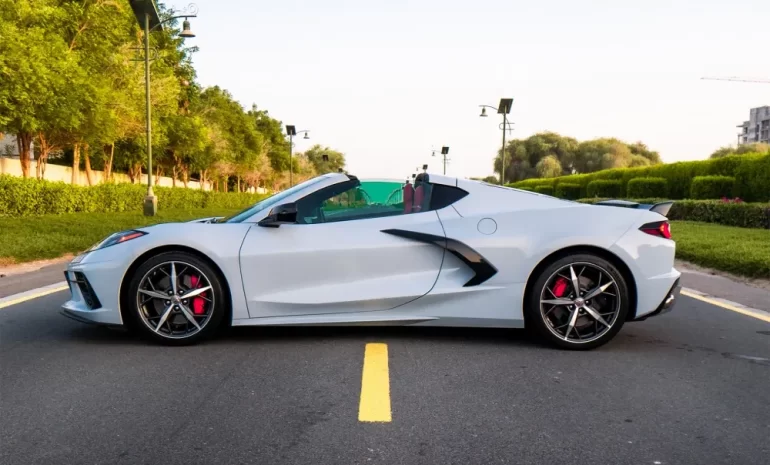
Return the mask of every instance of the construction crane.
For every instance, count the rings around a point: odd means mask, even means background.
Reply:
[[[754,78],[727,77],[702,77],[701,80],[710,80],[729,81],[740,82],[759,83],[763,83],[770,84],[770,79]]]

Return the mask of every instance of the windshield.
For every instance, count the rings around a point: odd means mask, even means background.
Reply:
[[[232,216],[223,219],[218,222],[222,223],[239,223],[259,212],[280,203],[283,200],[302,190],[323,180],[327,176],[317,176],[294,186],[288,189],[275,194],[259,202]]]

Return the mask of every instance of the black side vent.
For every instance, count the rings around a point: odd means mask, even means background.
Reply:
[[[86,305],[92,310],[101,308],[101,304],[92,287],[85,276],[82,272],[74,272],[75,278],[74,282],[76,282],[84,298]]]

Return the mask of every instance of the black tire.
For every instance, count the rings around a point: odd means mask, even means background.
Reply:
[[[224,289],[225,283],[211,265],[197,256],[186,252],[178,251],[171,251],[152,256],[139,265],[130,276],[125,277],[128,281],[127,294],[124,299],[126,324],[143,338],[163,344],[177,346],[195,344],[212,336],[220,325],[229,305],[228,294]],[[149,304],[145,304],[144,310],[140,308],[139,293],[139,288],[144,278],[152,271],[172,262],[176,265],[189,266],[193,270],[202,274],[211,286],[212,300],[207,310],[207,317],[199,322],[200,330],[193,328],[194,333],[186,335],[182,332],[173,334],[171,318],[186,318],[180,311],[174,310],[169,316],[166,326],[168,335],[163,330],[157,332],[150,328],[151,322],[142,316],[144,311],[146,316]],[[186,276],[178,270],[183,280]],[[184,284],[179,282],[178,287],[183,288]],[[150,302],[153,306],[158,304]]]
[[[629,292],[627,283],[621,272],[612,263],[601,257],[588,253],[579,253],[559,258],[548,264],[535,279],[527,298],[525,313],[527,327],[534,329],[543,340],[560,348],[572,350],[589,350],[603,345],[612,340],[622,327],[630,308]],[[573,306],[542,304],[545,308],[541,310],[541,298],[555,299],[561,297],[550,291],[546,294],[546,286],[559,279],[559,273],[571,265],[576,270],[586,268],[597,275],[602,271],[614,280],[615,287],[608,288],[607,295],[600,298],[607,308],[615,313],[611,320],[603,320],[610,325],[609,330],[584,311],[576,318],[592,323],[594,335],[586,338],[584,342],[576,340],[574,331],[563,329],[568,335],[561,337],[557,335],[566,315],[572,316]],[[570,278],[567,285],[570,293],[574,287]],[[617,290],[617,297],[610,297],[610,289]],[[587,277],[580,277],[578,281],[581,288]],[[594,302],[592,309],[596,310],[595,306],[600,302]],[[575,325],[575,330],[581,327]],[[594,287],[595,282],[589,284]],[[590,326],[583,326],[584,330]],[[570,300],[568,296],[563,297]]]

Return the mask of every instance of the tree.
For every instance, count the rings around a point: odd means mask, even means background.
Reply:
[[[556,156],[552,155],[548,155],[540,160],[535,167],[539,177],[543,178],[547,178],[556,177],[562,175],[562,166],[559,160]]]
[[[709,158],[713,159],[716,158],[721,158],[730,155],[740,155],[750,153],[770,153],[770,144],[764,143],[751,143],[749,144],[742,144],[736,147],[731,147],[729,146],[720,148],[711,154]]]
[[[305,152],[304,155],[312,165],[316,174],[322,174],[334,172],[337,172],[345,167],[345,157],[343,153],[333,150],[328,147],[323,147],[318,144],[316,144]],[[323,159],[325,155],[327,159]]]

